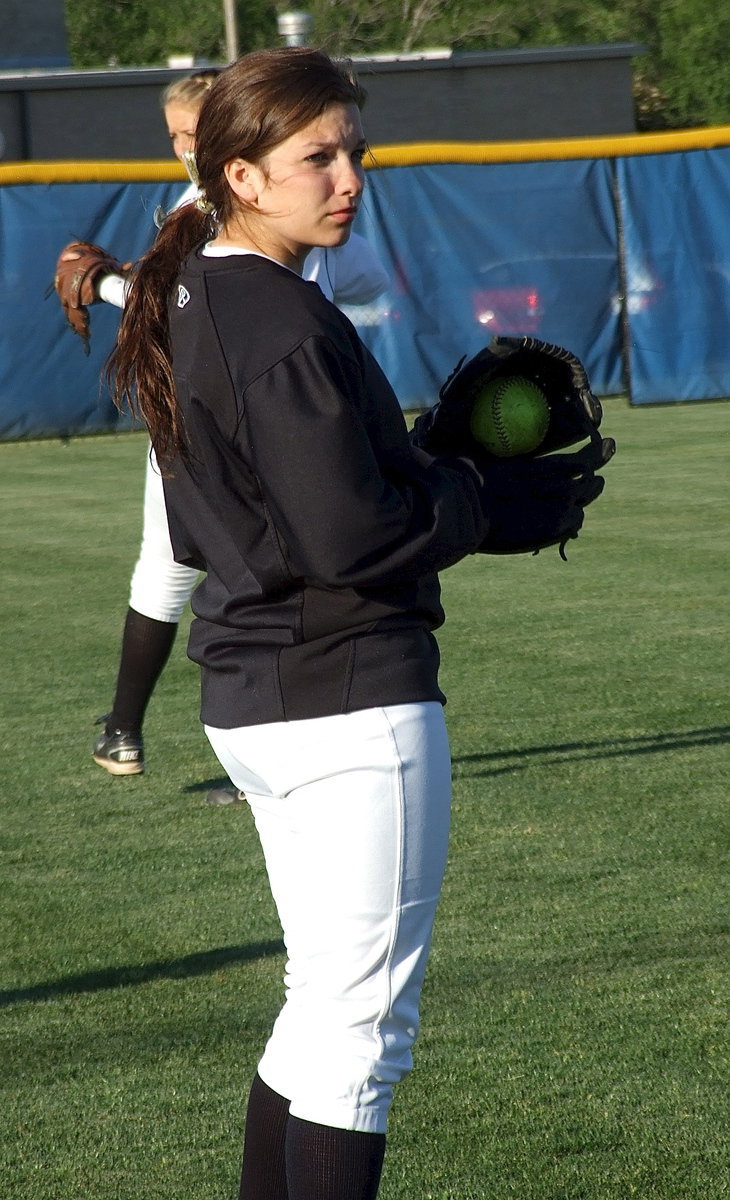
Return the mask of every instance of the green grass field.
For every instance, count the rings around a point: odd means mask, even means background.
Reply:
[[[555,552],[510,559],[470,558],[442,577],[448,620],[440,636],[455,780],[451,855],[423,1003],[415,1070],[396,1095],[381,1200],[714,1200],[729,1195],[727,805],[730,783],[728,684],[729,402],[632,409],[617,399],[608,401],[604,428],[620,443],[601,498],[564,564]],[[0,445],[2,789],[0,1197],[18,1200],[229,1200],[236,1195],[243,1112],[249,1080],[281,997],[281,938],[249,812],[205,807],[204,794],[222,775],[197,721],[197,673],[180,638],[150,707],[146,731],[148,771],[142,778],[113,779],[91,762],[92,720],[110,706],[130,570],[140,533],[144,438],[128,436]]]

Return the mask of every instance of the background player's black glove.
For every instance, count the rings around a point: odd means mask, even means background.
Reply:
[[[596,473],[615,453],[615,443],[598,432],[602,416],[601,404],[593,394],[581,360],[566,349],[528,337],[497,337],[473,358],[459,363],[441,389],[436,406],[416,419],[411,435],[412,444],[432,454],[449,454],[471,459],[482,479],[483,506],[490,530],[478,551],[495,554],[535,552],[557,544],[563,558],[565,542],[576,537],[584,522],[584,508],[601,494],[605,480]],[[537,384],[549,404],[549,422],[546,434],[534,450],[509,458],[495,457],[476,440],[469,426],[475,397],[490,381],[517,376]],[[550,453],[570,449],[569,453]]]

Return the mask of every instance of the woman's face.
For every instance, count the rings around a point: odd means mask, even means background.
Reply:
[[[226,174],[230,186],[246,205],[225,233],[235,238],[236,227],[255,231],[258,247],[281,261],[300,260],[312,246],[337,246],[347,241],[356,215],[364,184],[363,157],[367,149],[357,105],[334,104],[308,125],[275,147],[260,166],[238,159],[227,165]]]
[[[172,102],[164,107],[164,113],[172,148],[175,155],[179,160],[185,151],[194,150],[194,138],[198,115],[198,110]]]

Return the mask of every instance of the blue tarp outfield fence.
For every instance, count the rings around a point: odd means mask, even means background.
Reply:
[[[730,127],[693,133],[557,143],[390,147],[374,152],[379,167],[368,172],[368,195],[359,217],[359,231],[370,239],[389,268],[393,287],[379,302],[350,313],[391,380],[405,410],[427,407],[458,359],[479,349],[493,333],[530,333],[572,348],[584,361],[599,395],[628,394],[633,405],[730,397],[730,143]],[[119,311],[101,304],[91,310],[92,338],[89,358],[64,322],[54,294],[46,299],[59,247],[76,236],[95,240],[126,260],[140,256],[152,238],[155,206],[170,207],[184,186],[176,164],[61,164],[0,165],[0,440],[67,435],[125,429],[101,382]]]

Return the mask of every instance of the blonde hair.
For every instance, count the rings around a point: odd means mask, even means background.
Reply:
[[[196,111],[202,103],[203,99],[220,72],[216,67],[198,71],[188,76],[172,81],[163,91],[161,97],[161,106],[163,110],[170,104],[176,104]]]

